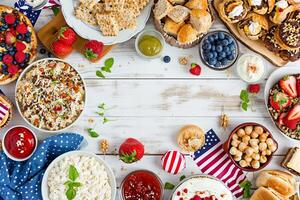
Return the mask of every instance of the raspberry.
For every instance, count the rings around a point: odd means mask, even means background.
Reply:
[[[14,23],[16,19],[15,15],[12,13],[7,14],[4,18],[6,23],[9,24],[14,24]]]
[[[250,84],[248,87],[248,91],[251,93],[258,93],[260,90],[260,85],[258,84]]]
[[[26,56],[24,55],[26,54],[20,51],[19,51],[14,55],[16,56],[14,56],[16,61],[19,63],[23,62],[24,61]]]
[[[24,51],[22,50],[26,49],[26,45],[19,41],[16,42],[16,47],[17,51]]]
[[[27,31],[27,26],[23,23],[19,24],[16,28],[16,31],[21,34],[26,34],[28,30]]]
[[[13,75],[17,73],[18,73],[19,69],[18,70],[18,66],[14,65],[9,65],[8,68],[8,72]]]
[[[7,54],[3,56],[3,62],[6,64],[11,64],[13,60],[13,57],[11,55]]]

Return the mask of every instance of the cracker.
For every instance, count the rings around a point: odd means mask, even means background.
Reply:
[[[149,0],[136,0],[138,1],[139,9],[142,10],[149,2]]]
[[[119,30],[120,29],[116,19],[112,16],[109,14],[96,14],[96,19],[100,29],[101,30],[103,35],[106,36],[116,36],[118,34]]]
[[[85,22],[86,23],[87,23],[94,26],[97,25],[96,19],[95,18],[92,12],[87,6],[87,5],[81,3],[76,9],[75,7],[75,16],[79,19]]]
[[[137,25],[136,18],[133,11],[131,10],[127,10],[125,9],[124,11],[111,13],[111,14],[116,20],[120,29],[120,30],[127,29],[132,29],[136,28],[136,23]]]
[[[140,8],[137,0],[125,0],[124,7],[124,8],[126,11],[131,10],[132,10],[132,11],[134,14],[134,16],[139,16],[140,14]]]
[[[119,11],[123,10],[125,0],[104,0],[105,8],[106,11]]]
[[[95,16],[97,14],[102,14],[106,13],[105,8],[105,7],[104,3],[97,3],[93,8],[92,12]]]
[[[80,3],[86,5],[86,8],[87,6],[90,10],[91,9],[97,4],[99,0],[79,0]]]

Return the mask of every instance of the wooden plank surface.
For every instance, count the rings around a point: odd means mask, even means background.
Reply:
[[[187,167],[182,174],[174,176],[162,171],[160,163],[161,155],[168,150],[179,150],[176,141],[177,132],[183,125],[190,124],[198,125],[207,131],[212,127],[224,142],[232,129],[240,123],[252,121],[260,123],[270,129],[279,144],[279,148],[274,158],[267,168],[272,169],[276,168],[282,169],[279,165],[288,147],[299,146],[298,142],[291,142],[281,135],[269,118],[263,99],[262,92],[254,100],[253,111],[243,112],[240,108],[239,92],[248,85],[238,78],[233,67],[229,73],[213,71],[204,66],[200,60],[197,47],[184,50],[167,46],[164,55],[170,55],[172,60],[169,64],[162,63],[161,59],[150,60],[144,60],[137,56],[134,47],[134,38],[113,49],[105,58],[112,57],[116,60],[111,74],[108,74],[106,79],[100,79],[95,76],[95,71],[102,67],[103,61],[96,64],[90,63],[76,52],[66,59],[77,68],[84,78],[87,84],[87,106],[81,118],[69,131],[82,134],[86,140],[85,150],[96,153],[103,157],[112,168],[116,176],[118,187],[126,174],[137,169],[148,169],[158,174],[163,182],[167,181],[177,183],[180,176],[200,173],[191,158],[187,155]],[[116,154],[119,145],[126,137],[135,137],[141,140],[145,145],[146,154],[142,160],[136,163],[128,165],[121,162]],[[192,76],[188,71],[188,66],[183,66],[178,63],[178,58],[182,56],[189,56],[191,61],[199,63],[202,67],[202,73],[200,77]],[[115,120],[103,125],[101,120],[95,112],[98,104],[103,102],[114,108],[106,112],[108,118]],[[224,131],[219,125],[219,118],[223,106],[231,120],[230,127]],[[37,30],[53,17],[52,10],[44,10],[41,15],[35,27]],[[99,141],[104,138],[109,140],[110,146],[108,155],[100,155],[99,146]],[[10,98],[14,100],[14,92],[15,82],[1,88]],[[100,133],[100,137],[95,139],[90,138],[84,129],[92,127]],[[10,126],[17,124],[26,124],[14,109],[14,119]],[[226,27],[217,18],[212,30],[222,30]],[[267,71],[265,78],[277,68],[267,61]],[[248,179],[254,182],[258,173],[247,173]],[[38,133],[39,139],[44,139],[50,135],[45,133]],[[241,52],[252,52],[240,44]],[[151,18],[148,23],[147,28],[153,28]],[[4,4],[12,5],[12,1],[4,0]],[[291,66],[296,66],[300,64],[299,62],[287,64]],[[165,199],[169,196],[170,192],[166,190]],[[40,59],[47,55],[39,55]],[[1,133],[8,129],[4,128]]]

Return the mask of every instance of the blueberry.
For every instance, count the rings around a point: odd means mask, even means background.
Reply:
[[[211,45],[211,50],[214,51],[216,50],[216,46],[215,45]]]
[[[13,27],[16,27],[18,24],[19,23],[14,22]]]
[[[165,63],[169,63],[171,60],[170,56],[165,56],[164,55],[163,60]],[[41,48],[41,50],[42,50],[42,49]]]
[[[220,61],[224,58],[218,55],[217,58],[218,61]]]
[[[230,59],[231,61],[234,60],[234,55],[230,54],[232,55],[230,55],[227,57],[229,61]]]
[[[223,40],[225,37],[224,33],[223,32],[219,32],[218,35],[219,39]]]
[[[11,51],[8,53],[12,56],[14,56],[15,53],[12,51]]]
[[[0,43],[0,47],[5,47],[5,43]]]
[[[10,51],[14,51],[14,47],[12,46],[7,49],[10,53]]]
[[[226,53],[223,51],[218,54],[218,55],[223,58],[227,57],[226,56]]]
[[[227,39],[229,44],[232,44],[233,42],[234,41],[232,37],[228,37]]]
[[[208,56],[209,60],[210,59],[214,57],[214,54],[213,53],[209,53]]]
[[[222,49],[227,53],[228,52],[230,52],[230,48],[227,46]]]
[[[28,31],[25,35],[26,38],[29,38],[31,35],[30,31],[29,33]]]
[[[4,53],[0,52],[0,58],[4,55],[2,54]]]
[[[229,44],[228,40],[224,40],[226,39],[222,40],[222,44],[223,46],[227,46]]]
[[[223,51],[223,49],[221,45],[219,45],[216,47],[216,51],[219,52]]]
[[[211,65],[215,65],[217,62],[218,61],[214,58],[210,58],[212,59],[209,59],[208,63]]]
[[[234,51],[236,49],[234,44],[231,44],[229,45],[230,51]]]
[[[15,66],[17,63],[17,61],[13,60],[12,64],[13,63]]]
[[[203,53],[207,54],[211,52],[210,51],[209,49],[205,49],[204,51],[203,49]]]
[[[215,65],[215,67],[219,68],[220,66],[221,68],[221,62],[217,62]]]
[[[31,38],[29,37],[30,38],[25,38],[25,40],[28,44],[29,43],[31,42]]]
[[[219,38],[218,39],[218,34],[216,32],[214,35],[213,33],[214,40],[218,40]]]
[[[23,62],[19,64],[21,68],[22,66],[22,68],[25,67],[25,63]]]
[[[221,63],[224,67],[225,66],[228,64],[228,60],[225,58],[224,57],[221,61]]]
[[[227,56],[232,55],[232,52],[230,50],[226,52],[226,54]]]
[[[209,35],[211,36],[208,36],[208,40],[211,42],[214,42],[214,38],[213,35]]]
[[[202,48],[202,49],[206,50],[209,49],[207,50],[211,49],[211,44],[209,43],[205,43]]]
[[[47,51],[43,48],[41,48],[39,52],[42,54],[45,54],[46,52]]]
[[[2,64],[2,69],[6,70],[7,69],[7,65],[6,64]]]
[[[23,36],[20,34],[18,34],[17,37],[18,40],[22,40]]]
[[[216,58],[217,58],[218,55],[217,52],[214,51],[213,53],[213,57]]]
[[[207,43],[211,43],[210,42],[207,37],[203,42],[203,44]]]
[[[52,57],[52,55],[49,51],[47,55],[48,57]]]

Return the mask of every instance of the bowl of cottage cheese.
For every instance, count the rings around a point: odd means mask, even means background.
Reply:
[[[219,180],[211,176],[203,174],[199,175],[194,175],[190,177],[185,179],[174,189],[170,198],[170,200],[194,199],[209,199],[228,200],[232,200],[234,199],[232,194],[225,184]]]
[[[71,151],[56,158],[47,168],[43,177],[42,184],[42,196],[44,200],[88,200],[92,199],[111,200],[115,200],[116,194],[116,182],[115,177],[110,167],[97,155],[83,151]]]

